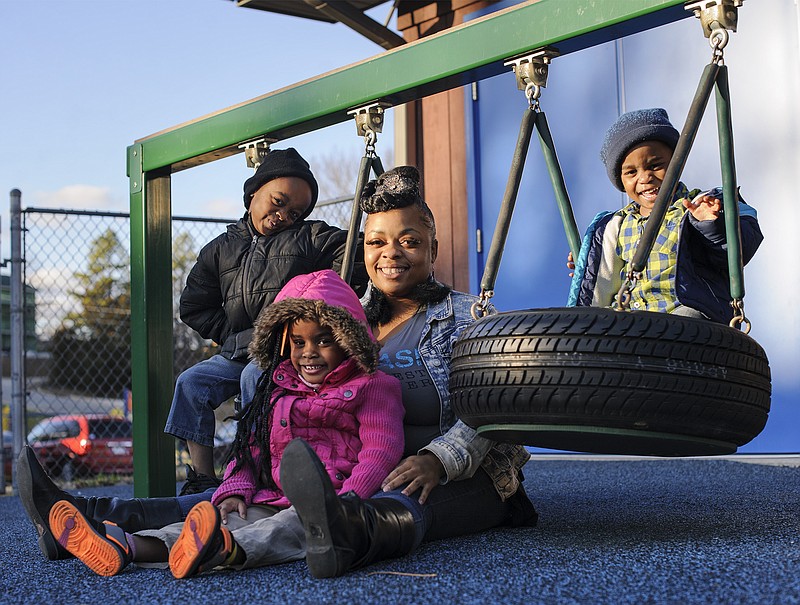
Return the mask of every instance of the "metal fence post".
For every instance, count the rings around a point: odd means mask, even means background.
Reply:
[[[15,188],[11,193],[10,206],[11,228],[11,295],[10,318],[11,338],[10,351],[11,387],[11,418],[13,438],[13,447],[14,459],[18,458],[23,446],[23,432],[25,428],[24,367],[23,294],[21,199],[21,192]],[[12,482],[16,492],[16,469],[14,464],[12,472]]]

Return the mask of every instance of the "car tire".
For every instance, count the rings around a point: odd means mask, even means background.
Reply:
[[[451,401],[455,414],[485,437],[553,449],[597,453],[673,456],[728,454],[753,439],[765,426],[770,405],[771,383],[769,364],[762,346],[738,329],[705,320],[651,312],[620,312],[606,308],[576,307],[516,311],[485,316],[464,330],[454,346],[451,367]]]

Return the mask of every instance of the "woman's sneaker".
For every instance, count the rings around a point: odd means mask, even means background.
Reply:
[[[179,537],[169,552],[169,564],[172,574],[177,578],[187,578],[212,569],[222,564],[233,553],[234,541],[229,530],[221,526],[221,518],[217,507],[207,501],[203,501],[194,506],[188,514]]]
[[[49,518],[50,529],[60,545],[79,559],[98,575],[111,576],[118,574],[132,559],[131,553],[124,530],[109,521],[101,523],[86,517],[69,501],[62,500],[55,503],[50,511]]]

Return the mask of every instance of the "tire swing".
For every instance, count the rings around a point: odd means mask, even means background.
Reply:
[[[715,58],[705,70],[658,197],[615,308],[583,307],[534,309],[493,314],[489,304],[533,126],[536,125],[574,259],[580,241],[544,115],[538,108],[539,83],[530,74],[546,75],[547,56],[514,63],[520,88],[524,85],[531,106],[523,118],[514,158],[482,281],[480,300],[472,310],[478,320],[463,332],[454,347],[451,366],[451,402],[457,415],[486,438],[547,448],[592,453],[667,456],[697,456],[731,454],[758,435],[766,423],[771,397],[770,371],[764,350],[748,334],[750,327],[743,310],[743,271],[727,75],[721,52],[728,38],[728,31],[716,21],[708,31]],[[656,234],[672,198],[711,91],[715,86],[730,279],[734,318],[729,325],[663,313],[628,310],[631,289],[641,276]]]

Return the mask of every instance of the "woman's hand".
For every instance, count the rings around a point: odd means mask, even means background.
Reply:
[[[715,220],[719,217],[722,206],[721,201],[717,198],[710,195],[705,195],[701,194],[691,200],[685,199],[683,201],[684,206],[689,210],[696,220],[700,221],[711,220]]]
[[[424,504],[433,488],[437,486],[445,473],[442,463],[436,456],[430,453],[415,455],[404,459],[386,478],[381,487],[385,493],[408,483],[402,493],[408,496],[422,489],[418,500],[420,504]]]
[[[217,505],[220,512],[221,520],[223,524],[227,524],[227,520],[229,512],[237,512],[242,519],[246,519],[247,506],[242,498],[237,496],[232,496],[225,499]]]
[[[566,266],[571,271],[568,275],[573,278],[574,274],[575,265],[573,257],[571,250],[568,254]]]

